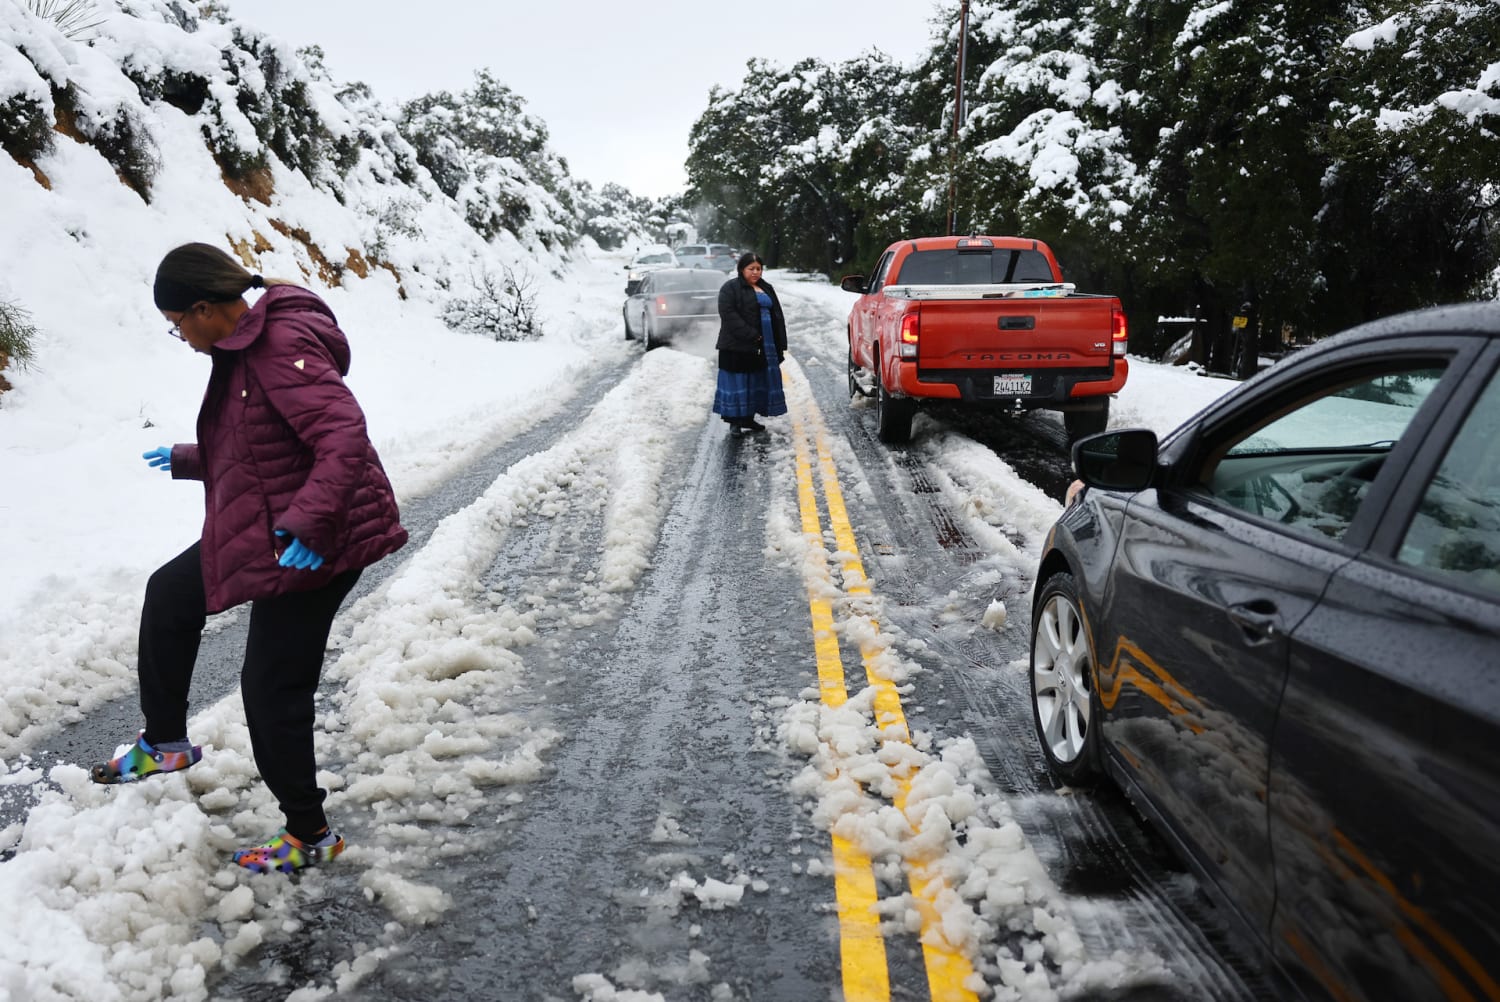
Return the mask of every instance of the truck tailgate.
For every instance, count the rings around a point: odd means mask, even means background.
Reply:
[[[1109,367],[1111,358],[1112,297],[1072,295],[1064,297],[1024,298],[986,300],[924,301],[916,305],[921,314],[917,361],[919,369],[1072,368]]]

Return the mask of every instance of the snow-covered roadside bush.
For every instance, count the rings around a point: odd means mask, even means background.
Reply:
[[[449,328],[469,333],[485,334],[497,341],[527,341],[539,339],[543,332],[537,313],[535,277],[523,267],[518,270],[502,263],[500,275],[488,270],[470,278],[474,290],[468,294],[455,296],[446,303],[443,310],[443,319]]]

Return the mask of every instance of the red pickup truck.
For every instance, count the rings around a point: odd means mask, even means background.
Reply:
[[[841,289],[860,294],[848,317],[850,395],[876,396],[878,437],[891,444],[908,440],[914,411],[920,403],[943,401],[1016,411],[1043,408],[1062,412],[1069,442],[1106,428],[1110,395],[1122,389],[1128,374],[1126,317],[1117,297],[1077,293],[1063,278],[1053,254],[1044,243],[1026,238],[972,235],[908,239],[891,245],[879,260],[872,277],[856,275],[843,278]]]

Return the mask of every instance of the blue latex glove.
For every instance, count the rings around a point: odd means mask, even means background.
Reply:
[[[323,564],[324,558],[307,547],[298,539],[293,537],[290,545],[286,547],[278,561],[280,566],[298,569],[316,570]],[[285,537],[289,534],[284,530],[275,530],[275,534],[279,537]]]
[[[142,458],[148,461],[148,465],[166,471],[171,471],[171,446],[161,446],[142,454]]]

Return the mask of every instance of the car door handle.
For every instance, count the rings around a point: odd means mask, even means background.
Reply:
[[[1241,631],[1247,644],[1256,645],[1271,642],[1279,632],[1280,620],[1279,611],[1275,603],[1265,599],[1258,599],[1250,602],[1230,606],[1227,611],[1228,617]]]

